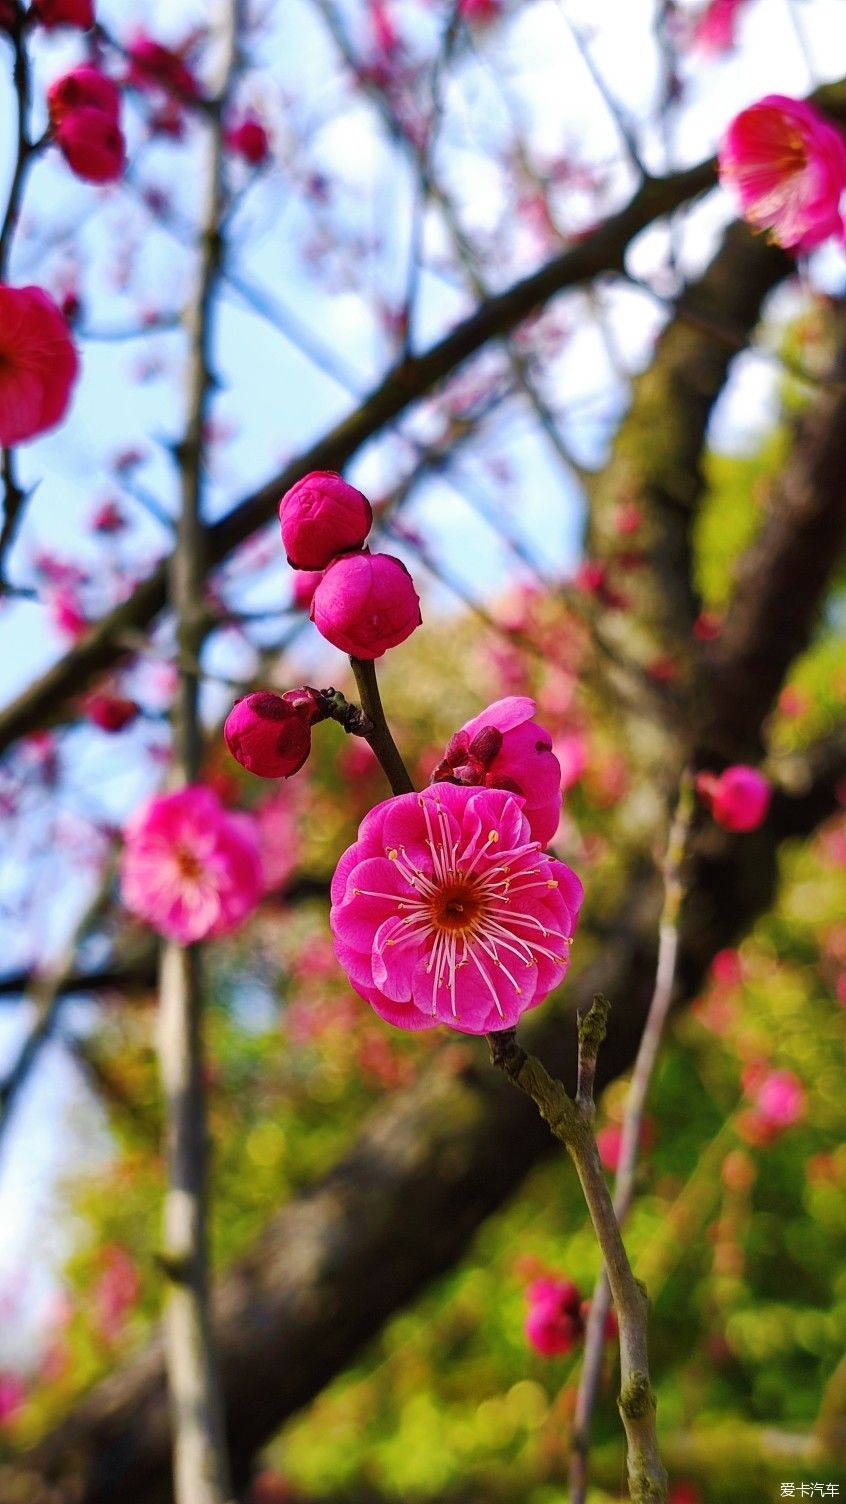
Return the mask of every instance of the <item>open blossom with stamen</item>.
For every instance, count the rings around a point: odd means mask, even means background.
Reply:
[[[396,796],[373,808],[361,824],[357,841],[342,856],[333,879],[331,922],[337,956],[353,987],[383,1018],[399,1027],[416,1030],[443,1023],[463,1033],[479,1034],[513,1027],[523,1012],[539,1004],[564,978],[583,892],[581,881],[566,865],[544,854],[532,834],[519,797],[504,791],[440,783],[418,793]]]
[[[741,112],[730,123],[719,153],[719,182],[737,197],[743,217],[756,228],[768,230],[773,240],[786,249],[811,250],[830,237],[844,238],[844,222],[839,203],[846,188],[846,140],[840,130],[807,102],[775,94],[767,96]]]
[[[165,937],[184,945],[229,933],[239,926],[256,907],[265,889],[257,834],[253,820],[226,810],[210,787],[194,785],[152,798],[127,824],[121,864],[121,892],[126,907]]]

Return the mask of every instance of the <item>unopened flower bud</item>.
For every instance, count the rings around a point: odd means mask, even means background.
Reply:
[[[354,657],[370,660],[378,658],[387,650],[404,642],[421,623],[420,603],[411,575],[398,559],[384,554],[356,553],[339,557],[326,570],[314,594],[309,615],[321,634],[336,647]]]
[[[63,26],[85,30],[91,29],[95,23],[93,0],[32,0],[31,13],[47,31]]]
[[[744,765],[734,765],[727,768],[718,776],[706,773],[700,774],[696,781],[697,791],[707,804],[714,820],[725,829],[735,833],[748,832],[761,826],[767,816],[772,794],[770,783],[757,769]]]
[[[225,723],[224,736],[231,755],[246,769],[261,778],[288,778],[298,771],[307,760],[311,746],[311,725],[323,715],[318,691],[304,687],[281,694],[271,691],[259,691],[246,696],[234,705]]]
[[[55,130],[55,140],[72,172],[83,181],[101,184],[115,181],[123,175],[126,159],[125,140],[119,127],[110,116],[95,108],[80,108],[67,114]]]
[[[362,493],[346,483],[338,473],[315,470],[304,477],[285,493],[279,504],[279,517],[283,542],[289,563],[296,569],[324,570],[336,556],[362,547],[372,526],[372,511],[369,501]]]
[[[239,123],[229,126],[225,133],[225,144],[233,154],[239,156],[251,166],[259,166],[266,161],[270,153],[270,145],[267,131],[259,119],[250,112]]]
[[[116,124],[120,115],[120,92],[113,80],[94,67],[82,65],[56,79],[47,89],[47,101],[50,120],[54,127],[59,125],[71,114],[79,110],[93,109],[102,113]]]
[[[292,597],[293,604],[297,609],[306,611],[310,608],[314,593],[322,577],[323,570],[297,570],[293,576]]]
[[[139,706],[135,701],[127,697],[106,692],[100,692],[89,695],[85,702],[85,712],[89,720],[106,733],[113,734],[117,733],[136,719],[139,713]]]

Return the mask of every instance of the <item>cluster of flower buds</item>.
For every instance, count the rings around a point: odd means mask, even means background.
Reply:
[[[121,93],[114,81],[94,67],[83,65],[60,77],[48,88],[47,101],[53,137],[73,173],[85,181],[100,184],[116,181],[123,173],[126,157],[125,142],[120,126]]]
[[[256,776],[276,779],[290,777],[302,768],[311,751],[311,727],[329,714],[327,695],[307,685],[281,693],[265,690],[254,692],[236,702],[225,721],[224,736],[230,753],[240,765]]]
[[[326,640],[351,656],[372,661],[407,639],[421,623],[420,602],[409,572],[399,560],[390,555],[370,552],[365,546],[374,518],[368,499],[334,472],[315,471],[304,477],[283,496],[279,505],[280,530],[288,561],[296,571],[321,572],[310,598],[310,617]]]

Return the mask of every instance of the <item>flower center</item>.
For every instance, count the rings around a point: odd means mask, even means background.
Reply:
[[[180,878],[189,883],[197,882],[203,875],[203,864],[193,851],[188,846],[177,846],[175,850],[175,859]]]
[[[441,889],[433,899],[432,906],[432,919],[436,928],[462,933],[472,929],[480,913],[482,906],[478,893],[470,883],[458,882]]]

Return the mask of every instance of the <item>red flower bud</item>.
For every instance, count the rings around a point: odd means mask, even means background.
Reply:
[[[81,108],[72,111],[62,120],[55,132],[56,142],[73,173],[84,181],[101,184],[115,181],[121,177],[125,166],[125,141],[119,126],[106,114],[95,108]]]
[[[378,658],[388,649],[405,641],[421,623],[420,604],[411,576],[403,564],[391,555],[356,553],[339,557],[326,570],[314,594],[309,615],[321,634],[336,647],[353,656],[370,660]]]
[[[316,589],[322,577],[323,571],[298,570],[293,577],[292,598],[294,607],[304,611],[309,609]]]
[[[251,166],[259,166],[266,161],[270,153],[270,146],[267,131],[258,118],[248,113],[239,124],[228,127],[225,133],[225,144],[233,154],[239,156]]]
[[[270,691],[255,692],[236,702],[225,721],[224,736],[231,755],[246,769],[260,778],[288,778],[303,766],[310,752],[312,724],[322,716],[320,696],[316,690],[304,687],[281,694]]]
[[[81,109],[98,110],[117,125],[120,112],[120,95],[117,85],[108,77],[95,68],[88,66],[80,66],[55,80],[47,90],[47,102],[51,123],[57,127],[71,113]]]
[[[278,510],[283,542],[289,563],[296,569],[324,570],[337,555],[362,547],[372,526],[372,509],[366,497],[333,472],[316,471],[308,474],[287,491],[280,501]]]
[[[105,732],[112,734],[116,733],[135,720],[139,712],[138,704],[129,698],[104,692],[90,695],[85,702],[85,711],[88,719]]]
[[[499,753],[503,745],[503,734],[496,726],[488,725],[479,730],[473,738],[469,746],[469,755],[485,765],[490,764]]]
[[[698,774],[696,781],[697,792],[709,808],[714,821],[727,830],[734,832],[748,832],[761,826],[766,818],[773,792],[768,781],[757,769],[744,765],[734,765],[725,769],[718,777],[708,773]]]
[[[95,23],[93,0],[32,0],[31,13],[47,31],[62,26],[66,26],[84,30],[91,29]]]

